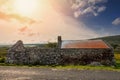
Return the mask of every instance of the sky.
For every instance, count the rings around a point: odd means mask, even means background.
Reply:
[[[61,36],[65,40],[79,40],[95,38],[99,37],[116,35],[120,35],[120,4],[119,6],[120,0],[0,0],[0,44],[9,44],[17,42],[15,41],[21,40],[25,43],[35,43],[50,42],[55,41],[57,40],[57,36]]]

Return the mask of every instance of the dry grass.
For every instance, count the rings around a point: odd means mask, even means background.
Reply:
[[[120,52],[119,54],[115,54],[115,58],[116,60],[120,60]]]

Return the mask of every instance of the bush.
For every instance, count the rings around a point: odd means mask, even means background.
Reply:
[[[45,44],[45,48],[56,48],[57,47],[57,43],[47,42],[49,43]]]
[[[0,58],[0,63],[5,63],[5,58]]]

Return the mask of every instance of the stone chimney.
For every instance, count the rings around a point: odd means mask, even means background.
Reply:
[[[58,36],[58,48],[61,48],[62,40],[61,36]]]

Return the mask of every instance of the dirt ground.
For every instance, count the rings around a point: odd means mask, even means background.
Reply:
[[[68,70],[62,69],[46,68],[32,68],[28,67],[30,68],[26,67],[8,67],[0,66],[0,80],[120,80],[120,72],[110,71],[103,71],[97,70],[99,71],[95,70],[96,71],[92,70]]]

